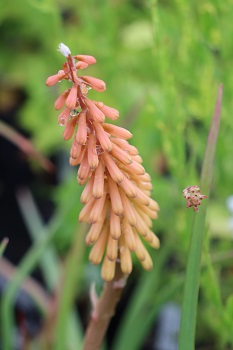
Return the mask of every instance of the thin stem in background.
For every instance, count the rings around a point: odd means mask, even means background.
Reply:
[[[205,231],[205,222],[206,210],[208,201],[204,201],[200,207],[199,213],[195,213],[192,229],[192,233],[189,253],[187,265],[182,311],[182,313],[179,340],[179,350],[194,349],[195,340],[196,320],[198,296],[200,280],[200,269],[202,248]],[[201,190],[205,195],[209,196],[212,178],[215,152],[216,148],[219,130],[223,87],[220,85],[214,113],[209,133],[202,169],[200,185]]]
[[[2,256],[3,255],[8,243],[9,243],[9,239],[6,237],[4,238],[3,238],[0,244],[0,259]]]
[[[44,157],[33,145],[28,139],[23,136],[18,132],[2,121],[0,121],[0,135],[4,136],[7,139],[14,144],[25,153],[32,158],[35,159],[42,168],[49,172],[51,172],[54,170],[54,166],[51,161]]]
[[[82,225],[80,230],[80,225],[78,225],[78,228],[74,234],[74,238],[71,244],[71,249],[67,256],[67,260],[64,268],[62,272],[62,280],[60,281],[62,284],[59,289],[58,294],[58,302],[57,317],[55,327],[55,341],[54,350],[61,350],[66,349],[69,342],[71,348],[78,348],[77,340],[76,342],[73,336],[72,338],[70,332],[71,331],[70,324],[70,317],[74,300],[77,295],[77,291],[80,287],[80,281],[81,273],[83,269],[83,261],[85,249],[85,241],[84,236],[86,232],[86,226]],[[76,328],[76,332],[81,333],[81,325]],[[79,347],[81,346],[81,342],[79,342]],[[81,339],[80,335],[79,337],[80,341]]]

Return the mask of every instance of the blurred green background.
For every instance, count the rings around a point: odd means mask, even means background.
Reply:
[[[233,162],[232,149],[233,139],[232,96],[233,76],[231,67],[233,54],[232,36],[233,0],[205,0],[146,1],[140,0],[104,0],[98,1],[56,0],[1,0],[0,27],[0,109],[6,123],[26,132],[38,150],[55,162],[57,178],[51,182],[42,179],[38,187],[35,181],[27,184],[39,199],[44,196],[52,203],[54,211],[67,211],[60,223],[52,242],[57,254],[64,259],[69,255],[69,250],[77,230],[77,219],[81,206],[79,197],[82,190],[76,182],[76,169],[70,169],[68,161],[71,142],[63,142],[62,129],[57,122],[58,113],[54,108],[54,101],[66,86],[65,82],[49,89],[44,84],[49,75],[57,74],[65,58],[56,50],[61,41],[70,47],[72,54],[87,54],[96,57],[97,64],[86,69],[84,73],[106,81],[107,91],[101,94],[93,91],[89,92],[90,98],[100,101],[119,110],[120,114],[117,124],[128,128],[133,134],[132,144],[138,148],[147,172],[151,174],[153,185],[153,198],[157,200],[161,209],[158,220],[154,224],[154,229],[161,241],[160,251],[151,251],[155,267],[151,273],[144,272],[137,264],[128,284],[125,311],[121,307],[115,329],[108,337],[112,349],[147,349],[145,345],[162,306],[170,300],[180,305],[182,301],[183,282],[193,214],[192,209],[186,210],[181,190],[190,185],[199,185],[200,171],[219,84],[223,82],[224,88],[221,127],[215,162],[212,191],[208,211],[208,237],[203,255],[203,268],[197,325],[196,349],[232,349],[233,304],[232,293],[233,276],[232,261],[233,253],[232,246],[233,228],[230,224],[233,214],[227,207],[227,198],[233,194]],[[88,264],[88,248],[81,261],[77,281],[77,302],[86,297],[90,283],[94,279],[100,289],[99,269]],[[141,325],[140,316],[149,307],[152,313],[145,326]],[[30,159],[30,165],[34,174],[41,173],[41,169]],[[17,111],[17,121],[12,122],[11,110]],[[210,253],[212,263],[211,267],[204,261]],[[24,96],[23,103],[19,103],[19,95]]]

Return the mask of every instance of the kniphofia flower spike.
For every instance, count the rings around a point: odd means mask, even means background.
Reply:
[[[92,245],[89,258],[92,263],[97,264],[103,261],[101,273],[103,280],[110,281],[114,276],[116,263],[120,262],[121,269],[124,274],[130,274],[132,270],[132,261],[131,252],[135,254],[140,261],[144,269],[148,270],[152,269],[152,260],[144,245],[144,241],[154,248],[159,248],[159,239],[152,231],[152,219],[156,219],[159,206],[150,196],[152,188],[151,179],[149,175],[142,166],[142,161],[137,149],[127,141],[133,136],[128,130],[105,121],[106,117],[114,122],[119,116],[119,112],[115,109],[106,105],[102,102],[92,100],[87,97],[89,90],[93,89],[99,92],[105,91],[106,87],[104,81],[90,76],[79,75],[78,72],[97,62],[93,56],[83,55],[71,56],[70,48],[63,44],[59,44],[59,50],[67,59],[58,73],[48,78],[46,82],[46,86],[51,86],[62,80],[69,80],[73,85],[61,94],[55,102],[55,109],[62,110],[58,117],[58,123],[65,127],[63,134],[64,141],[73,138],[70,154],[70,166],[79,165],[77,179],[80,185],[86,184],[81,196],[81,201],[84,205],[79,216],[80,221],[91,225],[86,237],[86,245]]]

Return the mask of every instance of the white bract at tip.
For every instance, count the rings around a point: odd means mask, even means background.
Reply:
[[[68,57],[68,55],[72,54],[71,53],[70,49],[65,44],[61,43],[57,46],[59,47],[58,51],[60,51],[63,56]]]

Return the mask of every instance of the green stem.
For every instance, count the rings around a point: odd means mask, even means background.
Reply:
[[[207,201],[204,201],[201,206],[199,212],[195,213],[193,222],[191,239],[186,274],[184,293],[179,341],[179,350],[194,349],[195,340],[196,320],[197,307],[200,279],[201,257],[204,236],[205,234],[205,218],[207,205]],[[212,177],[215,152],[218,136],[220,122],[220,118],[222,95],[222,85],[220,85],[214,113],[209,133],[206,149],[202,170],[200,185],[201,190],[205,195],[209,196]]]

